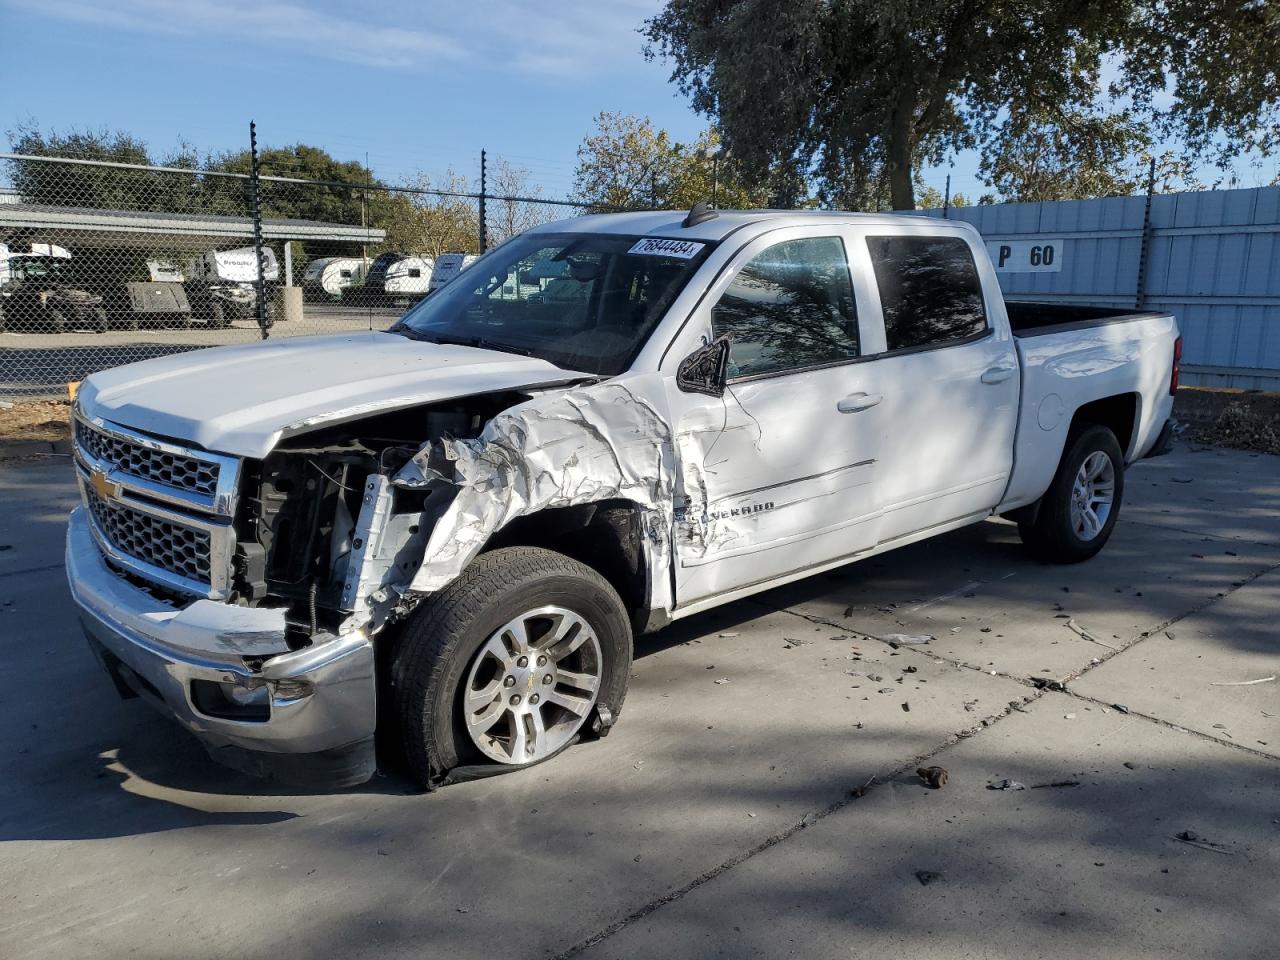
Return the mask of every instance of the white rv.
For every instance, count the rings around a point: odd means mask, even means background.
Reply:
[[[0,286],[14,278],[10,260],[15,261],[25,257],[46,257],[70,260],[72,255],[69,250],[59,245],[46,243],[30,243],[28,250],[24,252],[12,249],[6,243],[0,243]]]
[[[193,315],[206,320],[209,327],[225,328],[234,320],[248,320],[254,317],[256,305],[255,285],[258,279],[257,260],[253,246],[228,250],[210,250],[201,257],[193,258],[187,264],[184,287]],[[263,247],[263,268],[265,311],[269,319],[273,315],[272,292],[279,279],[278,263],[273,248]]]
[[[434,266],[430,278],[428,292],[432,292],[450,282],[479,257],[477,255],[457,253],[447,253],[435,258]]]
[[[211,283],[255,283],[258,278],[255,250],[252,246],[228,250],[210,250],[201,257],[191,259],[185,272],[187,280],[199,280]],[[263,280],[268,283],[277,282],[279,273],[277,260],[273,248],[264,247]]]
[[[407,306],[421,299],[427,294],[434,264],[433,258],[398,252],[388,252],[380,255],[370,264],[362,287],[349,291],[349,296],[359,302],[374,305]]]
[[[344,289],[357,284],[364,275],[366,262],[358,258],[340,257],[329,257],[315,260],[309,263],[303,275],[302,285],[305,298],[315,300],[340,299]]]

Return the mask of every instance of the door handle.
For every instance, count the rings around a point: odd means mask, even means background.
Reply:
[[[837,404],[837,410],[842,413],[851,413],[861,411],[875,406],[883,400],[883,396],[879,394],[870,394],[863,392],[855,392],[840,400]]]
[[[984,371],[980,378],[982,383],[991,385],[1001,383],[1009,379],[1016,371],[1014,367],[1006,366],[995,366]]]

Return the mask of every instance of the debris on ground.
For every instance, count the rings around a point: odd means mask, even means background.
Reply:
[[[1117,650],[1121,649],[1098,639],[1087,630],[1079,625],[1073,618],[1068,618],[1065,626],[1086,640],[1105,647],[1112,650]]]
[[[720,685],[727,684],[731,682],[730,678],[724,677],[726,678],[720,678],[713,681],[715,684]]]
[[[1053,691],[1065,691],[1066,687],[1064,683],[1048,678],[1034,677],[1030,679],[1034,686],[1039,689],[1045,689]]]
[[[948,777],[948,773],[944,768],[937,766],[929,766],[916,769],[917,776],[928,786],[933,789],[939,789],[947,783]]]
[[[901,705],[903,712],[910,712],[910,707],[909,702],[903,702]]]
[[[1276,681],[1276,676],[1272,675],[1263,678],[1241,681],[1219,682],[1211,682],[1210,685],[1219,686],[1246,686]]]
[[[1031,789],[1056,788],[1074,787],[1080,785],[1082,781],[1074,780],[1064,780],[1031,785]]]
[[[1119,712],[1123,714],[1129,714],[1130,712],[1129,708],[1125,705],[1117,703],[1110,705]]]
[[[987,784],[987,789],[992,790],[1010,791],[1015,790],[1023,790],[1027,789],[1025,784],[1009,779],[1003,779],[993,784],[991,783]]]
[[[850,794],[852,798],[859,798],[863,797],[875,782],[876,778],[873,776],[866,781],[865,783],[858,787],[851,789]]]
[[[896,634],[886,634],[880,638],[894,648],[899,646],[920,645],[929,643],[936,638],[931,635],[911,635],[894,633]]]
[[[1198,848],[1226,855],[1234,855],[1234,851],[1226,849],[1221,845],[1212,842],[1190,830],[1185,830],[1177,834],[1173,835],[1173,839]]]
[[[718,635],[719,638],[734,638],[739,636],[739,632],[720,632]]]
[[[945,878],[941,872],[926,870],[918,870],[913,874],[922,886],[926,886],[933,882],[941,880]]]

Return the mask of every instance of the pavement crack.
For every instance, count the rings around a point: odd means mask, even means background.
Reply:
[[[847,807],[878,787],[895,782],[936,758],[952,747],[971,738],[992,727],[1015,712],[1025,713],[1025,707],[1041,698],[1047,691],[1034,689],[1020,702],[1012,701],[1000,710],[980,719],[973,725],[956,732],[926,752],[915,756],[883,773],[877,773],[859,786],[851,788],[846,795],[816,812],[807,813],[798,821],[699,875],[681,886],[647,902],[635,910],[553,957],[549,960],[568,960],[605,941],[634,923],[679,900],[700,887],[716,879],[736,867]],[[795,614],[816,623],[835,626],[822,619],[800,614]]]
[[[63,569],[64,565],[64,561],[38,567],[28,568],[0,572],[0,579],[28,574],[46,572]]]
[[[1280,543],[1237,538],[1208,533],[1202,530],[1191,530],[1171,525],[1128,517],[1123,520],[1126,525],[1134,524],[1165,531],[1170,531],[1192,536],[1196,536],[1226,544],[1234,544],[1254,546],[1275,550],[1280,549]]]
[[[1162,727],[1190,735],[1200,740],[1242,751],[1253,756],[1275,763],[1277,759],[1274,755],[1231,740],[1224,740],[1201,731],[1168,721],[1158,717],[1125,707],[1123,714],[1141,719]],[[1068,689],[1061,691],[1079,701],[1099,706],[1104,709],[1117,709],[1117,705]]]

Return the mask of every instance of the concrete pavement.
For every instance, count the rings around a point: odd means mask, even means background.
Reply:
[[[295,794],[210,765],[195,742],[137,701],[120,702],[79,638],[60,568],[62,522],[74,497],[66,458],[0,467],[0,654],[11,681],[0,696],[0,957],[413,956],[494,956],[1272,957],[1270,931],[1278,898],[1280,680],[1246,686],[1213,686],[1280,673],[1276,616],[1280,574],[1280,459],[1233,452],[1183,452],[1133,468],[1117,537],[1095,561],[1063,569],[1027,560],[1010,525],[994,521],[712,612],[640,641],[626,713],[611,736],[525,772],[416,795],[391,776],[344,794]],[[921,761],[947,768],[943,789],[926,790],[912,772]],[[931,633],[929,645],[894,649],[877,638],[893,633]],[[986,789],[1006,777],[1027,785],[1025,792]],[[1066,694],[1037,688],[1036,679],[1066,681]]]

